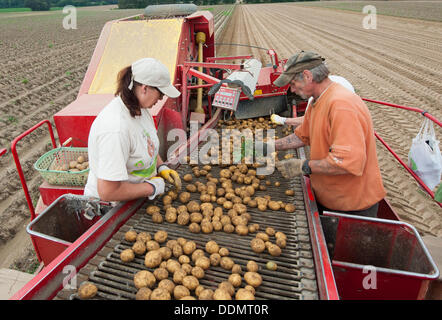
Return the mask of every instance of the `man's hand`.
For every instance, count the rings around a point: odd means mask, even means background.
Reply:
[[[159,177],[154,177],[150,179],[146,179],[145,181],[153,186],[154,192],[149,196],[148,197],[149,200],[153,200],[156,196],[163,194],[165,191],[165,182],[163,178]]]
[[[179,175],[176,171],[171,169],[166,165],[161,165],[158,169],[158,174],[164,179],[175,186],[178,192],[181,190],[181,180]]]
[[[279,171],[280,171],[284,178],[291,178],[302,175],[303,174],[302,167],[304,160],[298,159],[286,159],[288,160],[284,160],[276,162],[276,166]]]
[[[270,119],[272,123],[280,125],[284,125],[286,121],[287,118],[283,117],[280,116],[276,114],[272,114]]]

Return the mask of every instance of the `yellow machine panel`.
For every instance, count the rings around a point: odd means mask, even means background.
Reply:
[[[172,82],[175,76],[176,64],[183,19],[162,19],[160,20],[124,21],[116,22],[112,24],[110,34],[108,39],[96,73],[88,93],[91,94],[113,94],[116,89],[116,81],[118,72],[125,67],[130,65],[136,60],[149,57],[159,59],[169,70]]]

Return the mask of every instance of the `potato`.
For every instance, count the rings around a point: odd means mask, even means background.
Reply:
[[[294,194],[294,190],[289,189],[285,191],[285,195],[289,196],[293,196]]]
[[[218,285],[218,289],[225,290],[231,296],[233,296],[235,292],[235,289],[233,285],[228,281],[223,281]]]
[[[205,274],[204,269],[199,266],[196,266],[192,268],[191,273],[192,275],[198,279],[199,279],[203,278]]]
[[[225,226],[224,224],[223,230],[224,232],[229,233],[233,233],[235,231],[235,227],[231,224],[226,224]]]
[[[275,271],[277,270],[277,264],[273,261],[269,261],[266,263],[266,267],[268,270]]]
[[[213,295],[213,300],[231,300],[232,298],[230,294],[225,290],[223,289],[218,289],[220,288],[216,289]]]
[[[180,202],[184,204],[189,202],[190,198],[190,193],[188,192],[183,192],[179,194],[178,198]]]
[[[138,255],[143,255],[146,251],[146,246],[144,242],[138,241],[137,242],[136,241],[132,247],[133,252]]]
[[[183,180],[186,182],[191,182],[193,177],[192,176],[191,174],[186,174],[183,176]]]
[[[281,207],[279,203],[275,201],[269,201],[268,206],[271,210],[276,211],[280,209]]]
[[[261,253],[266,249],[265,244],[263,240],[258,238],[255,238],[250,241],[251,246],[252,250],[257,253]]]
[[[212,266],[218,266],[221,260],[221,255],[220,257],[219,253],[214,253],[210,255],[210,262]]]
[[[152,221],[155,223],[161,223],[163,222],[163,218],[161,214],[159,213],[154,213],[152,216]]]
[[[274,184],[275,187],[279,187],[280,186],[280,182],[278,181],[277,180]]]
[[[136,240],[137,241],[143,242],[145,243],[150,240],[151,240],[151,237],[149,233],[145,232],[141,232],[137,235]]]
[[[244,289],[250,291],[254,296],[256,291],[254,287],[250,285],[246,285],[244,288]]]
[[[169,271],[168,273],[167,269],[163,268],[160,267],[160,268],[155,269],[153,273],[157,281],[160,281],[164,279],[167,279],[169,275]]]
[[[158,288],[161,288],[166,289],[171,295],[174,291],[175,285],[171,280],[168,279],[164,279],[160,281],[158,285]]]
[[[81,155],[77,158],[77,163],[79,164],[83,164],[81,163],[85,162],[85,157]]]
[[[258,210],[263,212],[267,210],[267,205],[263,204],[258,204]]]
[[[258,234],[257,232],[256,238],[260,239],[264,241],[268,241],[269,239],[269,238],[268,234],[263,232],[259,232]]]
[[[219,231],[223,229],[223,226],[221,222],[217,221],[213,221],[212,224],[214,232],[215,231]]]
[[[176,271],[181,269],[181,266],[179,262],[173,259],[169,259],[168,261],[167,259],[166,269],[170,272],[168,273],[174,274]]]
[[[129,242],[135,242],[137,237],[137,232],[134,230],[129,230],[129,231],[125,233],[125,240]]]
[[[233,207],[233,203],[230,201],[226,201],[223,203],[223,207],[228,210],[228,209],[232,209]]]
[[[226,248],[222,247],[218,252],[222,257],[230,255],[229,254],[229,250]]]
[[[158,243],[163,243],[167,240],[168,234],[167,232],[163,230],[160,230],[155,233],[154,238]]]
[[[269,253],[273,256],[280,256],[281,254],[281,248],[278,246],[274,244],[270,244],[268,248],[267,248]]]
[[[149,251],[145,256],[145,266],[149,268],[154,268],[158,266],[159,266],[162,261],[162,256],[159,250]]]
[[[294,205],[289,203],[290,204],[286,204],[284,209],[286,209],[284,210],[288,213],[293,213],[296,209],[296,207]]]
[[[256,208],[258,204],[257,205],[257,201],[252,199],[253,200],[248,201],[247,205],[252,208]]]
[[[146,245],[147,251],[151,251],[160,249],[160,245],[154,240],[150,240],[146,242]]]
[[[208,254],[218,253],[219,251],[219,246],[215,241],[211,240],[207,242],[205,246],[206,252],[210,253]]]
[[[183,285],[190,290],[194,290],[198,287],[199,283],[198,279],[196,277],[192,276],[185,276],[182,281]]]
[[[97,293],[98,292],[98,288],[93,284],[89,282],[84,282],[86,283],[82,283],[77,292],[79,297],[82,299],[90,299],[94,297]]]
[[[130,262],[134,260],[135,258],[135,254],[133,250],[131,249],[124,249],[120,254],[120,259],[124,262]]]
[[[171,296],[168,290],[167,290],[163,288],[157,288],[151,292],[150,300],[171,300]]]
[[[249,271],[245,273],[244,278],[247,283],[255,288],[261,285],[262,283],[262,278],[258,273]]]
[[[174,257],[178,258],[179,257],[183,254],[183,250],[181,245],[177,244],[172,248],[172,253]]]
[[[69,164],[69,168],[72,169],[76,168],[77,164],[78,165],[77,161],[70,161]]]
[[[249,230],[247,226],[243,225],[237,225],[236,228],[236,233],[241,236],[244,236],[248,234],[248,230]]]
[[[167,195],[164,195],[162,199],[164,206],[170,205],[171,204],[173,200],[171,196]]]
[[[196,298],[192,296],[189,295],[189,296],[182,297],[180,300],[196,300]]]
[[[183,213],[188,213],[187,206],[183,205],[179,205],[181,206],[177,207],[177,214],[179,215]]]
[[[235,296],[235,299],[238,300],[255,300],[255,298],[254,294],[250,291],[244,288],[240,288],[237,292]]]
[[[187,209],[189,213],[195,212],[199,212],[200,211],[200,207],[199,203],[193,200],[191,201],[187,204]]]
[[[241,285],[242,280],[241,276],[237,273],[233,273],[229,276],[228,280],[233,286],[237,288],[238,287]]]
[[[172,254],[172,250],[170,248],[166,247],[160,247],[162,248],[158,249],[161,255],[163,260],[169,260],[167,259],[171,258]]]
[[[179,214],[177,218],[177,223],[180,225],[187,225],[189,223],[190,217],[189,213],[185,212],[184,212],[180,214]]]
[[[197,192],[197,187],[193,184],[189,184],[186,186],[186,190],[189,192],[192,192],[193,193]]]
[[[187,276],[187,272],[183,269],[181,268],[177,270],[173,273],[173,281],[177,284],[182,284],[183,279]]]
[[[256,230],[256,226],[254,225],[248,225],[248,232],[250,233],[254,233],[258,230]]]
[[[176,210],[175,208],[168,208],[166,211],[165,218],[167,222],[171,223],[175,223],[177,219],[177,215]],[[172,209],[174,210],[171,210]]]
[[[196,249],[192,254],[191,258],[193,262],[196,262],[197,259],[201,257],[204,257],[205,255],[203,250],[201,249]]]
[[[141,287],[136,294],[136,300],[150,300],[150,298],[152,291],[151,289],[146,287]]]
[[[274,228],[270,227],[267,227],[265,231],[267,235],[268,234],[270,236],[274,236],[275,234],[275,232]]]
[[[277,238],[276,241],[276,245],[282,249],[286,247],[286,240],[282,238]]]
[[[222,257],[220,261],[220,265],[223,269],[227,270],[231,270],[234,264],[233,260],[231,258],[227,257]]]
[[[212,233],[213,231],[213,226],[211,222],[207,221],[203,221],[201,224],[201,231],[206,234]]]
[[[150,272],[146,270],[144,270],[137,272],[134,276],[134,282],[135,286],[139,289],[143,287],[147,287],[152,288],[156,282],[156,279],[154,275]]]
[[[193,233],[199,233],[201,230],[201,228],[199,224],[197,223],[191,223],[189,226],[189,231]]]
[[[286,240],[287,240],[287,236],[282,232],[279,231],[275,233],[275,237],[278,239],[279,238]]]
[[[202,257],[198,257],[195,262],[195,266],[201,267],[202,269],[207,270],[209,268],[211,264],[210,259],[204,256],[200,256]]]
[[[156,206],[152,205],[151,205],[146,208],[146,213],[150,215],[153,215],[155,213],[160,213],[160,208]]]
[[[257,272],[259,268],[258,264],[255,261],[251,260],[249,262],[248,260],[247,266],[247,270],[251,272]]]
[[[194,212],[190,214],[190,222],[199,223],[202,221],[203,217],[204,216],[200,213],[198,212]]]
[[[185,271],[187,275],[191,274],[192,268],[193,268],[189,263],[185,263],[181,265],[181,268]]]
[[[190,262],[190,258],[186,255],[181,255],[180,257],[179,255],[178,261],[182,264],[189,264]]]
[[[178,300],[182,298],[190,295],[190,291],[185,286],[181,285],[176,285],[173,292],[174,298]]]
[[[201,300],[212,300],[213,298],[214,293],[213,290],[209,289],[205,289],[201,291],[198,297],[200,301]]]

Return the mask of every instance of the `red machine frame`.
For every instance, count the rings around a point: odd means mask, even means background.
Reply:
[[[68,265],[75,266],[77,271],[88,262],[125,222],[146,200],[128,201],[118,207],[112,215],[106,215],[75,241],[62,253],[50,263],[35,277],[10,299],[52,299],[62,287],[64,275],[63,268]],[[156,125],[166,125],[161,120],[166,118],[176,127],[179,122],[182,126],[186,126],[189,115],[189,102],[190,90],[201,88],[208,88],[221,80],[193,68],[200,67],[208,69],[225,69],[236,70],[241,69],[241,64],[227,64],[215,62],[226,60],[244,60],[253,56],[215,57],[214,46],[209,46],[205,49],[206,62],[200,63],[189,61],[177,64],[176,78],[173,84],[182,91],[182,96],[172,105],[163,104],[162,108],[157,111]],[[339,299],[339,296],[315,199],[308,176],[304,178],[302,183],[315,264],[320,299]],[[274,86],[273,83],[283,70],[284,61],[279,61],[275,50],[268,50],[273,66],[263,68],[256,88],[263,93],[255,98],[261,98],[287,94],[288,86],[281,88]],[[48,126],[53,147],[57,148],[50,120],[44,120],[17,137],[12,143],[11,148],[29,208],[31,212],[31,220],[46,207],[41,205],[34,210],[16,149],[17,143],[24,137],[46,123]],[[197,141],[202,141],[204,136],[208,134],[208,129],[214,126],[220,117],[222,109],[218,109],[213,115],[210,97],[208,98],[207,112],[209,119],[197,133],[189,138],[186,145],[181,146],[177,152],[178,156]],[[91,76],[96,70],[98,63],[96,59],[96,53],[103,52],[105,40],[109,35],[110,23],[108,23],[103,30],[79,93],[78,97],[86,93],[91,83]],[[213,18],[203,15],[188,18],[198,23],[198,30],[191,24],[191,33],[205,29],[208,32],[213,31]],[[434,199],[434,195],[389,146],[375,132],[376,136],[405,168]],[[394,220],[399,220],[397,215],[385,199],[380,203],[379,217]],[[440,122],[432,116],[420,109],[411,108],[368,99],[363,99],[366,101],[413,111],[420,112],[425,116],[441,126]],[[199,85],[188,85],[188,80],[191,76],[204,80],[207,84]],[[293,115],[296,116],[297,112],[305,110],[306,103],[298,106],[293,106]],[[47,192],[60,192],[59,187]],[[244,100],[248,98],[242,94],[240,100]],[[4,149],[0,151],[0,156],[5,153]],[[38,259],[41,260],[36,247]],[[56,123],[57,129],[61,125]],[[176,166],[178,163],[170,163]],[[120,19],[126,20],[131,18]]]

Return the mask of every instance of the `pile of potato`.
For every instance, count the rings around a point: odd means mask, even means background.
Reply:
[[[125,233],[125,240],[132,243],[132,248],[123,250],[120,255],[120,259],[126,263],[134,260],[136,256],[144,256],[144,266],[150,269],[137,272],[134,276],[134,284],[138,291],[136,295],[136,300],[168,300],[172,299],[183,300],[230,300],[234,298],[238,300],[254,300],[255,290],[262,282],[262,278],[258,272],[258,266],[256,262],[250,260],[247,265],[247,269],[242,278],[242,270],[240,265],[236,264],[229,256],[229,249],[220,246],[214,241],[208,241],[203,249],[197,247],[195,242],[181,237],[173,240],[168,239],[167,232],[162,230],[156,232],[153,239],[149,233],[143,232],[137,233],[134,229]],[[205,272],[212,266],[219,266],[231,273],[227,281],[221,282],[215,290],[206,288],[198,281],[205,276]],[[244,281],[244,288],[240,288]]]
[[[75,160],[70,161],[68,165],[67,163],[57,166],[56,166],[52,169],[56,171],[79,172],[85,170],[89,168],[89,164],[88,159],[84,156],[81,155]]]

